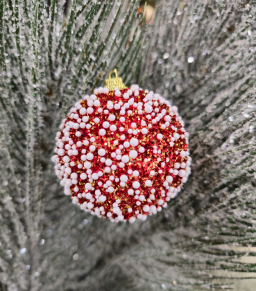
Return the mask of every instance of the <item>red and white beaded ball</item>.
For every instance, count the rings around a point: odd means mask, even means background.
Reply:
[[[52,159],[55,164],[56,174],[60,179],[66,195],[71,195],[72,202],[79,205],[82,210],[88,211],[99,217],[107,217],[112,221],[126,221],[133,222],[137,219],[145,220],[150,215],[154,214],[166,207],[169,200],[177,195],[181,188],[182,184],[186,182],[190,171],[191,159],[188,152],[188,135],[184,128],[184,124],[175,106],[171,106],[168,101],[151,91],[147,93],[140,89],[138,85],[132,85],[131,88],[110,91],[106,88],[97,88],[92,95],[85,95],[82,100],[77,102],[61,125],[56,137],[56,145],[55,154]]]

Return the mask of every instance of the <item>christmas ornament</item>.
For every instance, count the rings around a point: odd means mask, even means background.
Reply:
[[[177,195],[190,173],[190,165],[191,161],[188,151],[188,135],[184,128],[184,124],[175,106],[170,106],[169,102],[158,94],[141,90],[138,85],[133,85],[127,89],[115,70],[116,77],[107,79],[105,88],[95,89],[92,95],[84,95],[82,100],[77,102],[61,125],[56,137],[56,145],[55,154],[52,159],[55,164],[56,174],[60,179],[66,195],[71,195],[72,202],[79,205],[82,210],[88,211],[100,217],[107,217],[112,221],[121,221],[128,220],[132,223],[137,219],[145,220],[148,215],[154,214],[166,207],[169,200]]]

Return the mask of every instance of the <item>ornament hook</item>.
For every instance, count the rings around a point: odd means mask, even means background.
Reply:
[[[111,91],[112,91],[116,88],[118,88],[120,90],[127,88],[124,84],[122,79],[123,78],[119,77],[118,78],[117,69],[113,69],[115,70],[110,71],[108,75],[109,78],[105,80],[105,87],[106,87]],[[114,75],[115,73],[115,77],[113,78],[111,77],[113,73]]]

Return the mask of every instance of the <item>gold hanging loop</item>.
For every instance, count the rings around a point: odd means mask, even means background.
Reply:
[[[111,91],[112,91],[116,88],[118,88],[120,90],[127,88],[124,84],[122,79],[123,78],[119,77],[118,78],[117,69],[113,69],[115,70],[109,72],[108,77],[109,75],[109,78],[105,80],[105,87],[106,87]],[[111,77],[113,73],[114,75],[115,73],[115,77],[113,78]]]

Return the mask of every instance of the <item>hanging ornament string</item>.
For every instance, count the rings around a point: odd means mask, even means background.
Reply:
[[[115,69],[109,73],[109,78],[105,80],[105,87],[109,89],[109,91],[111,91],[115,90],[115,88],[119,89],[120,90],[127,88],[124,84],[122,78],[120,77],[118,77],[117,70]],[[110,77],[112,76],[110,75],[115,74],[115,78]]]
[[[55,164],[55,170],[66,195],[71,195],[73,203],[79,205],[81,209],[99,217],[107,217],[114,222],[128,220],[132,223],[137,219],[145,220],[147,216],[154,214],[166,207],[168,201],[176,196],[187,179],[190,172],[191,159],[188,150],[188,135],[184,128],[184,124],[179,114],[176,106],[171,106],[167,100],[151,91],[147,93],[136,85],[127,88],[115,69],[109,75],[105,82],[106,88],[96,88],[93,95],[84,95],[82,100],[77,102],[61,125],[56,137],[56,143],[55,154],[52,159]],[[110,77],[114,74],[114,78]]]

